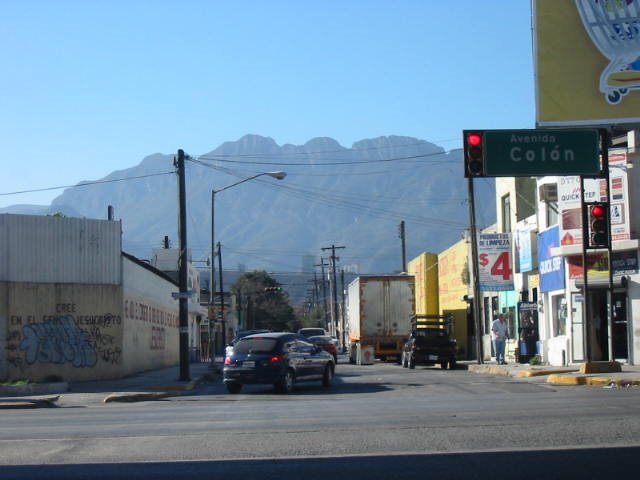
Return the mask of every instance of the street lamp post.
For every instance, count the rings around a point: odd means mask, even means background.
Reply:
[[[211,198],[211,251],[212,255],[210,279],[210,293],[209,304],[212,308],[215,304],[214,300],[215,285],[215,263],[214,259],[215,245],[215,197],[218,193],[262,176],[269,176],[278,180],[282,180],[287,176],[286,172],[280,171],[263,172],[241,180],[217,190],[212,189]],[[222,335],[223,345],[226,344],[226,323],[224,319],[222,291],[221,292],[220,305],[222,306],[220,314],[222,322],[223,330]],[[209,326],[209,340],[211,345],[210,349],[211,355],[211,363],[214,363],[214,355],[212,329],[212,319],[210,319]],[[220,275],[223,273],[220,271]]]

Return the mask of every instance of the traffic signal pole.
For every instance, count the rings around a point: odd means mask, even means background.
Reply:
[[[479,274],[476,221],[475,218],[475,198],[473,180],[473,176],[468,176],[468,197],[469,213],[470,235],[472,263],[473,299],[473,311],[475,330],[475,338],[477,358],[477,364],[484,364],[482,341],[482,320],[480,308],[481,303],[479,281]]]

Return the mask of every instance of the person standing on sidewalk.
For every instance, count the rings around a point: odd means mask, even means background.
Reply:
[[[500,313],[496,319],[492,322],[491,333],[495,354],[497,363],[502,365],[506,363],[504,358],[505,346],[506,341],[509,337],[508,330],[508,325],[506,321],[506,316],[504,313]]]

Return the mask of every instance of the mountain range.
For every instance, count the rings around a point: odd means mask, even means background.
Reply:
[[[405,221],[406,258],[411,259],[423,251],[440,252],[460,239],[468,225],[467,181],[463,179],[462,150],[447,151],[431,142],[410,137],[386,136],[358,141],[348,148],[327,137],[313,139],[302,145],[279,145],[269,137],[246,135],[238,140],[224,143],[206,154],[194,155],[187,152],[186,172],[187,234],[193,261],[206,262],[211,252],[212,189],[215,193],[215,242],[220,242],[224,269],[257,269],[278,272],[308,271],[331,254],[329,247],[336,246],[339,265],[353,272],[370,273],[391,273],[402,268],[399,223]],[[68,216],[106,218],[108,206],[114,207],[115,218],[122,220],[124,251],[143,259],[150,258],[152,249],[162,246],[164,237],[168,236],[172,247],[178,247],[178,196],[173,154],[156,153],[148,156],[131,168],[115,171],[106,177],[81,183],[66,190],[48,206],[19,205],[3,208],[0,212],[36,214],[62,213]],[[480,227],[495,223],[495,186],[492,178],[475,182],[477,220]],[[281,182],[261,173],[283,170],[288,175]],[[253,175],[261,175],[254,179],[242,182]]]

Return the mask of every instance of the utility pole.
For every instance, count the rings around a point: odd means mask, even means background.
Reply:
[[[320,264],[316,264],[313,266],[320,266],[321,268],[322,293],[323,297],[323,309],[324,307],[323,314],[325,327],[327,328],[329,327],[327,319],[327,302],[326,287],[325,272],[324,267],[329,265],[324,263],[324,260],[321,256],[321,260]]]
[[[189,368],[188,343],[188,291],[187,286],[188,280],[187,257],[187,227],[186,204],[185,169],[185,155],[183,150],[179,149],[176,157],[174,157],[174,165],[177,169],[178,190],[179,202],[179,241],[180,245],[179,256],[179,341],[180,381],[190,381]]]
[[[402,272],[406,272],[406,255],[405,232],[405,224],[404,220],[400,222],[399,229],[399,237],[401,240],[402,267]]]
[[[332,254],[330,258],[331,259],[332,275],[332,301],[331,316],[332,328],[333,332],[337,334],[338,325],[337,318],[337,293],[336,270],[336,262],[337,258],[335,255],[335,249],[343,249],[347,247],[343,246],[336,247],[334,244],[330,247],[322,247],[321,250],[331,250]]]
[[[346,350],[345,342],[346,338],[345,333],[346,328],[345,295],[345,271],[343,267],[341,270],[341,284],[342,288],[341,305],[342,314],[341,317],[342,326],[341,333],[341,342],[343,354]]]
[[[221,244],[219,241],[217,244],[218,254],[218,258],[219,266],[218,264],[220,291],[219,289],[220,299],[220,310],[222,329],[222,343],[224,349],[226,345],[226,322],[224,308],[224,295],[223,284],[222,261],[222,257]]]

